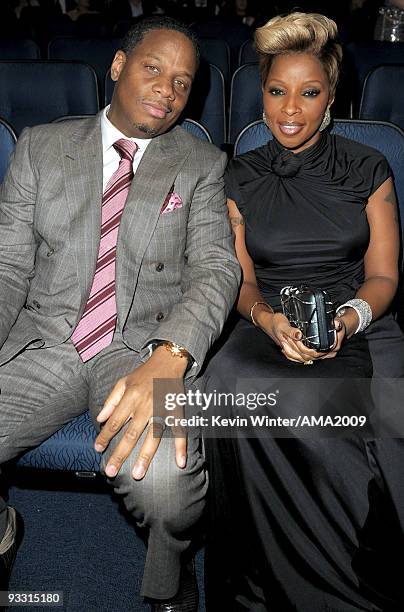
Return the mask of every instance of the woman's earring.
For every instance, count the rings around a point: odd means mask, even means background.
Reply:
[[[262,114],[262,119],[266,126],[269,127],[269,121],[268,121],[264,110]]]
[[[326,129],[329,125],[331,121],[330,107],[327,107],[327,108],[323,117],[323,119],[319,128],[319,131],[322,131]]]

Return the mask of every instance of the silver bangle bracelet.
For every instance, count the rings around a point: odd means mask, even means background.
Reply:
[[[359,319],[359,323],[357,328],[354,333],[355,334],[363,331],[369,326],[371,322],[373,317],[371,308],[369,304],[363,299],[355,298],[348,301],[337,308],[336,313],[337,315],[341,316],[345,313],[345,309],[349,307],[354,309],[357,314]]]

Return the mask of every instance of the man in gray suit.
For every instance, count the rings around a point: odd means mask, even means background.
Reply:
[[[37,445],[88,407],[99,431],[95,448],[103,453],[103,464],[116,492],[122,495],[127,509],[148,535],[148,550],[141,594],[153,600],[154,610],[182,610],[181,561],[189,546],[189,533],[202,513],[207,482],[197,436],[173,439],[155,418],[161,439],[151,431],[153,379],[172,379],[177,388],[194,380],[213,341],[217,338],[237,293],[239,273],[226,214],[222,176],[226,160],[224,153],[174,126],[187,101],[199,59],[195,36],[184,26],[165,18],[143,22],[134,27],[115,56],[111,73],[116,85],[111,105],[94,118],[26,129],[21,136],[0,193],[0,464]],[[0,568],[3,572],[3,589],[15,554],[16,513],[0,499]],[[194,594],[185,609],[196,610]]]

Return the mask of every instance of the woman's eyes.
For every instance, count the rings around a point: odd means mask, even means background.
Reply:
[[[320,94],[320,90],[316,89],[309,89],[304,92],[303,95],[309,97],[315,97],[319,95]]]
[[[269,88],[269,93],[274,96],[283,95],[284,95],[285,92],[282,90],[278,88],[271,88],[270,90]]]
[[[316,89],[303,90],[302,95],[306,97],[315,97],[319,95],[320,94],[320,90]],[[280,88],[270,88],[269,91],[270,95],[275,96],[281,96],[286,94],[286,91]]]

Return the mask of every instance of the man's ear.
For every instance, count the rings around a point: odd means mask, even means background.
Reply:
[[[111,67],[111,79],[116,82],[118,79],[126,62],[127,56],[122,50],[118,50],[115,55]]]

